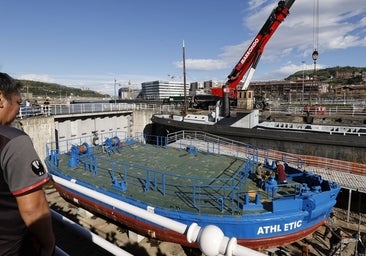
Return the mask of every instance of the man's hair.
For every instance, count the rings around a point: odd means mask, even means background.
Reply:
[[[0,71],[0,91],[2,91],[4,95],[7,99],[10,99],[12,94],[16,92],[20,92],[22,85],[19,81],[14,80],[12,77],[5,73],[1,73]]]

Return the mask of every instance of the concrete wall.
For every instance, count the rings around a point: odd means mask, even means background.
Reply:
[[[41,159],[41,160],[45,159],[46,155],[46,144],[55,141],[55,125],[53,117],[33,117],[35,118],[30,118],[19,120],[21,127],[31,138],[33,142],[35,148]]]
[[[156,111],[147,109],[148,110],[142,110],[134,111],[133,114],[133,120],[131,120],[131,133],[134,134],[139,133],[143,133],[146,126],[147,125],[152,123],[151,120],[152,115],[156,113]]]
[[[95,113],[76,116],[77,115],[46,117],[36,117],[17,120],[18,125],[31,137],[35,147],[41,159],[45,159],[46,155],[46,143],[53,142],[57,139],[66,139],[89,135],[92,135],[93,130],[99,133],[111,131],[119,131],[126,132],[126,136],[132,136],[138,133],[143,133],[146,125],[151,123],[151,117],[154,112],[153,110],[136,110],[132,112],[131,111],[111,113]]]
[[[111,131],[125,131],[129,136],[132,131],[131,128],[132,113],[127,113],[125,114],[89,116],[85,116],[78,118],[55,118],[55,128],[57,131],[57,136],[59,140],[67,139],[72,138],[89,135],[92,135],[92,132],[96,131],[100,133]]]

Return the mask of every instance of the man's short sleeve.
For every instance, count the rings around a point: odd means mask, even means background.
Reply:
[[[26,135],[22,135],[14,138],[9,141],[4,149],[3,149],[1,157],[2,157],[1,161],[4,178],[8,184],[9,188],[13,195],[19,195],[25,193],[42,185],[50,180],[49,176],[33,146],[31,139]]]

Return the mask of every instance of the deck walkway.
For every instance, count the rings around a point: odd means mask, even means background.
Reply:
[[[312,172],[321,175],[324,179],[331,180],[336,182],[343,188],[350,189],[356,191],[363,192],[361,193],[366,193],[366,176],[348,173],[346,172],[336,171],[328,169],[318,167],[314,167],[308,166],[307,169]]]

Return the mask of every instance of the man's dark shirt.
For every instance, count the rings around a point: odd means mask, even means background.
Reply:
[[[19,250],[23,250],[29,242],[26,226],[20,215],[17,204],[16,197],[27,193],[45,184],[50,179],[41,162],[36,152],[28,135],[21,131],[15,128],[0,125],[0,215],[0,255],[32,255],[30,254],[24,254]]]

